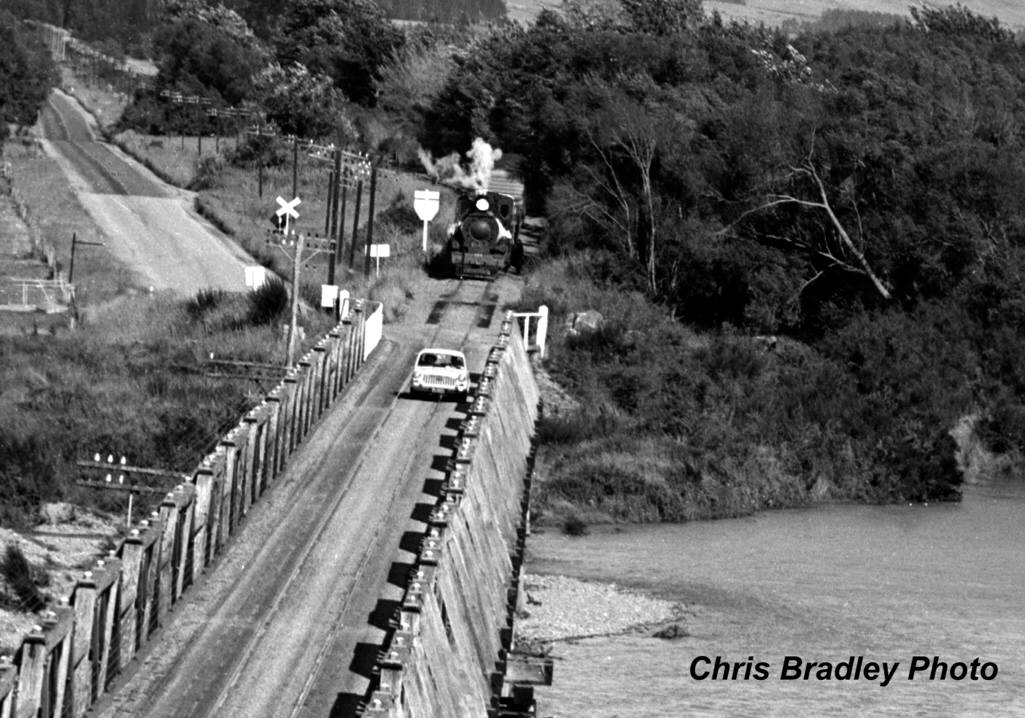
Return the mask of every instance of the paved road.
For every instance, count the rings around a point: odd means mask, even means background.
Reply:
[[[449,401],[415,400],[404,394],[415,352],[427,344],[465,348],[472,371],[482,367],[501,320],[491,310],[516,291],[511,279],[496,283],[437,281],[436,296],[419,303],[403,325],[386,327],[385,343],[343,400],[320,423],[271,494],[257,504],[237,540],[211,574],[173,611],[171,623],[162,629],[161,644],[141,657],[114,697],[98,705],[96,715],[106,718],[192,716],[353,716],[368,689],[370,672],[411,569],[430,507],[434,505],[465,406]]]
[[[39,118],[44,148],[60,165],[76,190],[80,201],[103,232],[105,245],[120,261],[139,274],[141,284],[187,297],[205,288],[220,288],[232,291],[245,291],[244,268],[255,261],[195,213],[191,193],[167,186],[146,169],[114,147],[98,139],[91,120],[74,99],[59,91],[53,91]]]

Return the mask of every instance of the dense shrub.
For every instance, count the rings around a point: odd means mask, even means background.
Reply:
[[[13,607],[23,611],[32,612],[42,610],[46,605],[46,600],[37,585],[45,575],[33,570],[19,546],[15,543],[9,543],[5,549],[3,557],[0,561],[0,573],[13,591],[17,602]]]
[[[289,306],[289,291],[283,281],[275,277],[269,279],[260,287],[248,295],[249,301],[248,321],[252,324],[258,326],[267,324],[277,321],[285,312]]]

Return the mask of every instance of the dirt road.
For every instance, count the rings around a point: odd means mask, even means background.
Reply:
[[[140,275],[145,286],[158,290],[170,290],[186,298],[205,288],[217,288],[233,291],[245,291],[245,266],[257,263],[231,241],[195,213],[191,193],[164,184],[148,170],[113,146],[99,140],[93,122],[76,101],[60,91],[55,89],[41,114],[40,123],[43,149],[55,159],[67,175],[81,202],[105,236],[104,243],[119,260]]]

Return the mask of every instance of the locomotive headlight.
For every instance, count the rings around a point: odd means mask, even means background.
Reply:
[[[485,212],[489,210],[490,206],[488,200],[484,197],[480,197],[475,201],[475,206],[478,211]]]

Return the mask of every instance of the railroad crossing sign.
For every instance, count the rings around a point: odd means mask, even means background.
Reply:
[[[418,217],[423,223],[423,228],[422,251],[426,253],[427,249],[428,231],[428,223],[437,215],[440,205],[440,192],[429,190],[416,190],[414,196],[414,208]]]
[[[275,198],[279,207],[274,213],[279,219],[284,218],[284,234],[289,235],[290,219],[298,219],[299,214],[295,207],[301,204],[301,199],[296,197],[290,201],[286,201],[280,195]]]

